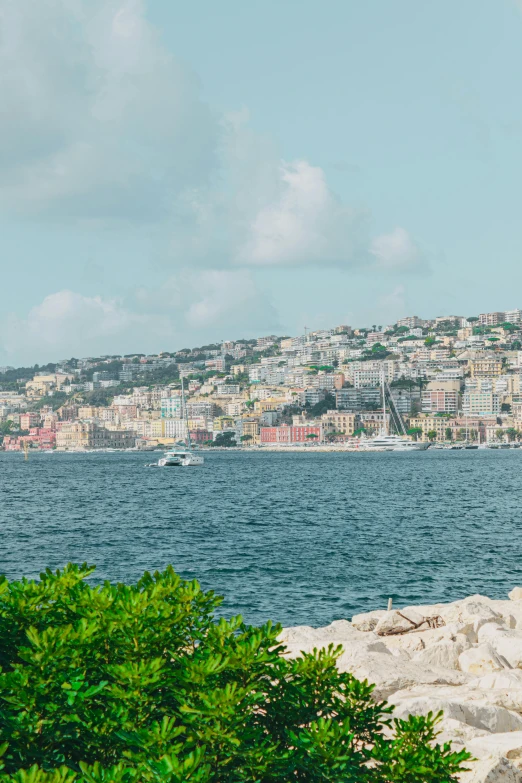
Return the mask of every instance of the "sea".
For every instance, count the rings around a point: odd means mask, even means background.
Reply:
[[[308,450],[298,453],[206,451],[203,468],[147,468],[158,453],[31,453],[26,462],[21,454],[0,453],[0,571],[10,579],[37,578],[45,568],[58,569],[68,562],[96,564],[93,581],[134,582],[145,571],[161,570],[170,564],[185,578],[199,580],[202,586],[225,597],[219,612],[224,616],[241,614],[247,623],[260,624],[270,619],[285,625],[320,625],[364,611],[385,608],[390,596],[396,606],[454,600],[477,592],[502,599],[514,585],[522,585],[522,450],[432,451],[412,453],[327,453]]]

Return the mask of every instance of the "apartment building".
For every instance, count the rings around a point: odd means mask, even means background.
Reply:
[[[360,416],[356,413],[343,412],[335,410],[327,411],[321,418],[326,433],[334,431],[347,436],[353,436],[354,431],[360,427]]]
[[[312,441],[319,442],[323,441],[323,429],[322,424],[318,425],[309,424],[311,425],[299,425],[297,426],[283,425],[275,427],[261,427],[260,432],[260,441],[262,444],[275,443],[287,444],[296,443],[303,443]]]

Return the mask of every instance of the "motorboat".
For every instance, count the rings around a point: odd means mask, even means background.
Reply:
[[[362,450],[383,451],[421,451],[426,450],[430,447],[430,442],[422,442],[414,441],[400,435],[388,434],[384,431],[382,431],[372,438],[361,440],[359,448]]]
[[[173,467],[200,466],[204,464],[204,458],[189,450],[172,450],[166,452],[163,458],[158,461],[158,466],[163,467]]]
[[[182,413],[186,426],[187,439],[188,443],[188,448],[167,451],[164,455],[158,462],[158,467],[177,467],[200,466],[204,464],[204,458],[191,450],[191,443],[185,398],[183,376],[181,380],[182,396]]]

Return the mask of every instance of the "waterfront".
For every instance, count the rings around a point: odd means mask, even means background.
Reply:
[[[205,453],[205,466],[200,469],[145,469],[156,455],[135,453],[31,454],[28,463],[19,454],[0,454],[0,570],[10,578],[36,575],[47,566],[56,568],[69,561],[97,563],[97,579],[134,580],[146,569],[162,568],[170,563],[184,576],[199,579],[203,585],[225,595],[224,613],[242,613],[248,621],[257,623],[270,618],[288,625],[304,624],[323,625],[356,612],[384,607],[389,594],[400,604],[447,601],[477,592],[500,598],[514,585],[522,582],[522,515],[520,510],[522,451],[484,451],[473,452],[431,451],[421,454]]]

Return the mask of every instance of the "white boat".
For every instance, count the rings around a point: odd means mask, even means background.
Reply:
[[[204,464],[204,458],[189,450],[172,450],[165,453],[164,457],[159,460],[158,463],[159,467],[199,466]]]
[[[388,434],[383,431],[372,438],[361,440],[359,448],[362,450],[385,451],[419,451],[428,449],[431,443],[427,442],[420,442],[414,441],[399,435]]]
[[[204,464],[204,458],[194,453],[191,449],[190,433],[188,425],[188,421],[184,390],[183,376],[181,380],[182,390],[182,414],[186,422],[186,426],[188,445],[188,449],[171,450],[164,453],[164,457],[158,461],[158,467],[175,467],[200,466]]]
[[[381,383],[383,407],[383,429],[375,436],[371,438],[361,440],[359,448],[363,450],[382,451],[421,451],[429,448],[431,442],[420,442],[412,440],[407,437],[402,418],[395,405],[395,413],[397,422],[403,434],[388,434],[386,427],[386,401],[385,390],[386,384],[383,371],[381,375]],[[390,411],[394,404],[390,389],[388,388],[390,399]]]

